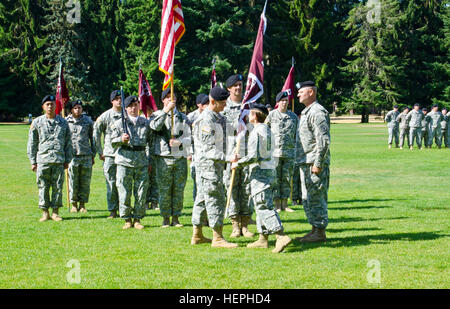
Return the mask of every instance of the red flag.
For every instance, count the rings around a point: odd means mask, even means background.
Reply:
[[[185,32],[184,19],[181,4],[181,0],[164,0],[162,10],[161,31],[161,35],[159,57],[159,70],[165,74],[165,78],[163,86],[163,90],[167,89],[173,77],[173,68],[175,52],[175,47]]]
[[[70,99],[69,95],[63,75],[63,70],[62,63],[60,60],[60,65],[59,74],[56,93],[56,107],[55,112],[58,116],[63,110],[65,106],[65,105]]]
[[[156,107],[155,101],[152,94],[151,89],[141,68],[139,71],[139,94],[140,108],[144,114],[147,119],[147,107],[149,107],[154,111],[158,110],[157,105]]]
[[[289,72],[288,76],[285,81],[282,91],[287,91],[289,95],[288,98],[288,102],[290,102],[290,103],[294,100],[295,94],[295,78],[294,80],[295,72],[293,64]],[[276,103],[275,108],[276,110],[278,107],[278,103]]]
[[[211,89],[215,87],[217,82],[216,77],[215,67],[215,63],[216,59],[214,57],[213,62],[213,68],[211,78]]]

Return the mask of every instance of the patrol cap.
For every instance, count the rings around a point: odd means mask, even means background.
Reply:
[[[409,109],[411,108],[407,106],[402,109],[404,110]]]
[[[393,108],[399,108],[399,106],[398,105],[394,105]]]
[[[420,104],[419,103],[415,103],[414,106],[415,108],[415,106],[419,106],[420,108]]]
[[[243,76],[240,74],[236,74],[231,76],[226,80],[226,87],[229,88],[235,84],[239,81],[243,81]]]
[[[449,110],[445,107],[443,107],[442,110],[444,110],[448,111]]]
[[[55,96],[53,95],[47,95],[42,99],[42,103],[40,104],[43,104],[48,101],[55,101]]]
[[[423,110],[421,111],[427,111],[429,110],[425,107],[421,109]]]
[[[282,91],[278,93],[276,97],[276,102],[278,102],[284,98],[288,98],[289,95],[287,91]]]
[[[83,105],[81,100],[73,100],[75,101],[71,101],[69,104],[71,110],[72,109],[77,105],[83,106]]]
[[[205,94],[201,93],[202,94],[197,95],[196,100],[196,104],[202,104],[203,99],[206,97],[209,97]]]
[[[161,97],[161,101],[165,99],[166,98],[169,93],[170,95],[171,89],[169,86],[167,89],[162,92]],[[175,93],[174,91],[174,96],[176,97]]]
[[[298,82],[296,85],[297,90],[298,90],[305,87],[314,87],[316,86],[314,82],[312,81],[307,81],[303,82]]]
[[[114,90],[112,93],[111,91],[110,98],[111,101],[114,100],[115,97],[120,96],[121,96],[121,91],[119,90]]]
[[[209,96],[207,95],[206,94],[202,100],[201,100],[200,104],[204,105],[209,104]]]
[[[271,109],[273,107],[269,104],[267,104],[266,107],[267,109]]]
[[[438,107],[438,104],[435,104],[431,107],[434,108]]]
[[[263,113],[267,116],[269,113],[268,109],[267,108],[267,107],[262,104],[256,103],[252,103],[254,104],[250,104],[250,108],[251,110],[255,109]]]
[[[138,98],[136,96],[132,95],[133,96],[128,96],[124,101],[124,107],[126,108],[131,104],[135,102],[138,102]]]
[[[214,100],[219,101],[227,100],[228,96],[229,98],[229,92],[225,89],[217,86],[211,89],[209,94]]]

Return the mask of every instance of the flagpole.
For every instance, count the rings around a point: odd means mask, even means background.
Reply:
[[[295,102],[293,94],[294,89],[291,89],[292,94],[292,98],[293,97],[291,102],[292,106],[292,111],[294,114],[294,100]],[[294,67],[296,62],[295,61],[294,57],[292,57],[292,67]],[[295,84],[295,81],[294,82]],[[292,193],[292,190],[291,191]]]
[[[171,112],[171,139],[174,139],[174,109],[172,109]],[[171,102],[173,102],[174,93],[173,80],[174,75],[172,72],[171,79]]]
[[[58,83],[60,88],[59,93],[60,98],[61,102],[61,107],[62,117],[65,118],[65,107],[64,109],[65,104],[64,104],[61,91],[62,91],[61,86],[61,79],[62,65],[62,61],[60,56],[60,62],[59,77],[59,81]],[[69,168],[65,169],[65,177],[66,185],[67,201],[68,209],[70,213],[70,205],[69,188],[68,173],[68,169]]]

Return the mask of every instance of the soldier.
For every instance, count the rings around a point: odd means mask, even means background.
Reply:
[[[255,126],[249,136],[248,147],[248,154],[239,160],[235,159],[236,164],[241,165],[248,165],[250,170],[251,194],[256,213],[257,230],[260,235],[258,240],[247,245],[248,248],[268,248],[268,238],[269,234],[276,234],[277,239],[275,248],[271,252],[276,253],[282,252],[287,245],[291,243],[291,239],[284,233],[282,224],[278,214],[273,205],[273,184],[276,183],[276,174],[275,170],[276,166],[276,157],[273,156],[273,152],[279,149],[276,140],[272,135],[273,130],[276,125],[275,119],[280,115],[273,114],[269,122],[273,125],[272,129],[264,123],[269,112],[265,106],[261,104],[254,104],[251,108],[249,116],[249,121]],[[280,104],[279,109],[283,110],[283,104],[287,106],[287,101],[282,103],[282,99],[277,95],[277,100]],[[286,122],[291,120],[283,117]],[[295,120],[298,119],[294,113]],[[290,134],[290,132],[285,133]]]
[[[159,210],[158,203],[159,198],[158,185],[156,175],[156,171],[157,167],[155,163],[156,162],[154,154],[154,140],[155,138],[153,130],[150,130],[151,134],[151,140],[149,148],[150,163],[149,164],[149,185],[147,195],[147,209]],[[154,116],[154,112],[152,108],[147,107],[147,113],[149,124],[153,120]]]
[[[411,111],[407,114],[406,121],[409,125],[409,146],[411,151],[413,148],[414,143],[414,139],[415,139],[417,144],[420,149],[422,149],[422,121],[424,117],[423,113],[419,109],[420,107],[418,103],[416,103]]]
[[[295,212],[286,205],[291,193],[291,181],[293,166],[295,147],[295,143],[298,121],[297,115],[292,112],[287,110],[289,102],[289,94],[285,90],[276,95],[276,101],[278,108],[270,112],[268,116],[265,120],[265,123],[270,127],[275,140],[275,150],[273,154],[275,158],[276,166],[276,183],[274,187],[274,200],[277,211],[285,210],[288,212]]]
[[[394,110],[392,110],[386,114],[385,120],[388,124],[388,132],[389,136],[388,139],[388,148],[391,149],[393,140],[395,139],[395,143],[397,148],[399,147],[399,140],[398,123],[396,120],[400,113],[399,113],[398,109],[398,105],[395,105],[393,109]]]
[[[210,90],[209,100],[209,104],[194,124],[194,136],[196,164],[196,174],[198,186],[198,190],[192,213],[193,237],[192,235],[191,244],[210,243],[212,247],[225,248],[237,248],[237,244],[227,242],[223,237],[223,222],[225,214],[226,201],[225,192],[222,182],[224,168],[227,161],[229,162],[236,157],[226,155],[226,120],[220,113],[224,108],[229,94],[226,90],[219,87],[215,87]],[[207,220],[210,226],[213,230],[213,240],[203,237],[202,228]]]
[[[438,109],[438,105],[434,104],[432,108],[432,111],[427,115],[429,119],[430,134],[428,142],[429,147],[431,148],[433,143],[433,139],[434,139],[437,146],[440,150],[442,143],[442,131],[441,122],[444,118],[442,114]]]
[[[422,112],[424,116],[421,123],[422,133],[423,144],[425,147],[426,148],[431,148],[431,145],[429,144],[431,132],[430,121],[431,121],[428,115],[428,111],[427,108],[423,108],[422,111]]]
[[[184,226],[179,221],[179,216],[181,216],[183,207],[184,191],[187,179],[187,158],[190,153],[191,136],[189,122],[185,114],[179,112],[176,108],[176,94],[171,102],[170,91],[170,87],[162,92],[161,99],[164,105],[163,110],[159,110],[154,113],[154,117],[150,123],[150,128],[155,131],[154,151],[157,168],[157,178],[159,182],[159,201],[160,213],[163,218],[162,228],[171,226],[180,227]],[[173,111],[173,128],[171,121],[171,111]],[[172,222],[169,221],[172,216]]]
[[[296,159],[300,165],[300,169],[302,186],[302,197],[304,209],[308,221],[312,226],[311,232],[300,238],[296,238],[301,242],[317,242],[326,241],[326,237],[325,230],[328,224],[328,198],[330,154],[330,121],[329,114],[326,109],[319,104],[316,99],[317,89],[314,82],[309,81],[297,84],[299,102],[305,105],[297,136]]]
[[[231,198],[229,206],[227,210],[228,216],[231,220],[233,228],[230,238],[236,238],[242,236],[250,238],[255,235],[248,230],[248,225],[253,212],[251,203],[250,190],[249,166],[238,167],[235,172]],[[227,124],[227,156],[235,155],[237,144],[237,134],[239,123],[240,112],[242,100],[243,77],[240,73],[229,77],[226,81],[226,87],[230,94],[227,100],[227,105],[223,111],[222,115],[226,118]],[[240,139],[238,152],[241,156],[245,156],[246,146],[248,135],[252,125],[248,123],[246,134]],[[224,174],[224,184],[229,191],[231,180],[231,164],[228,164]]]
[[[209,96],[205,94],[199,94],[196,98],[196,104],[198,108],[198,109],[188,114],[187,117],[189,121],[191,128],[191,132],[194,123],[209,103]],[[193,182],[193,200],[195,201],[197,189],[196,181],[195,160],[195,153],[193,139],[191,139],[192,144],[191,145],[191,153],[192,155],[188,157],[188,160],[191,161],[190,168],[190,172]]]
[[[406,137],[408,145],[410,144],[409,139],[409,124],[406,119],[407,115],[409,111],[409,107],[405,107],[402,112],[397,116],[396,120],[399,125],[400,136],[399,137],[400,141],[399,142],[400,149],[403,149],[404,140],[406,135]]]
[[[39,192],[39,208],[43,210],[43,215],[39,221],[42,222],[50,219],[49,208],[53,209],[51,219],[58,221],[62,220],[58,213],[59,207],[62,207],[62,194],[64,178],[64,169],[67,169],[72,159],[72,146],[69,127],[66,121],[60,116],[55,114],[55,97],[52,95],[46,95],[42,101],[42,107],[45,114],[35,119],[30,126],[27,148],[27,154],[31,163],[31,170],[37,174],[37,184]],[[50,187],[52,191],[50,199]]]
[[[89,200],[91,176],[92,176],[92,167],[95,161],[96,148],[93,138],[93,128],[94,124],[90,117],[84,114],[81,100],[78,100],[70,102],[71,114],[65,118],[69,126],[72,140],[73,158],[69,165],[68,173],[69,175],[70,200],[72,204],[71,212],[75,212],[79,211],[85,213],[87,212],[85,205]]]
[[[116,173],[117,167],[115,163],[114,164],[115,150],[111,144],[111,136],[112,130],[111,125],[121,118],[121,94],[120,90],[115,90],[110,95],[110,97],[112,108],[100,115],[94,125],[94,140],[100,160],[104,161],[103,166],[103,170],[106,182],[107,194],[107,206],[109,213],[110,211],[109,219],[117,217],[117,212],[119,208],[118,195],[116,184]],[[103,145],[104,148],[102,150],[102,135],[104,136]]]
[[[137,96],[129,96],[124,101],[124,106],[127,112],[128,116],[126,120],[126,125],[128,129],[128,134],[124,133],[124,125],[122,119],[117,120],[112,127],[111,142],[113,147],[117,148],[115,155],[115,163],[117,166],[116,184],[118,189],[119,199],[119,209],[120,217],[126,220],[123,229],[128,229],[132,227],[143,230],[144,226],[139,222],[145,217],[145,204],[147,196],[150,158],[148,154],[149,148],[151,141],[151,134],[148,121],[143,117],[139,116],[139,102]],[[134,191],[135,202],[134,209],[131,206],[131,197]]]
[[[450,118],[448,114],[447,113],[447,108],[442,108],[442,111],[443,119],[441,122],[442,134],[444,141],[444,143],[445,147],[450,148],[449,139],[449,134],[450,130],[449,123]]]

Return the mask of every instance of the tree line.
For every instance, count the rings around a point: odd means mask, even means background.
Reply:
[[[275,97],[282,87],[291,65],[291,58],[295,58],[296,80],[314,80],[319,87],[319,100],[330,112],[335,105],[342,113],[351,109],[366,116],[370,112],[389,109],[394,105],[407,106],[417,102],[426,107],[436,103],[450,108],[449,61],[449,0],[289,0],[269,1],[266,13],[268,25],[264,40],[265,92],[261,102],[274,105]],[[65,77],[71,98],[80,99],[88,104],[89,114],[95,117],[110,106],[109,93],[123,85],[126,94],[137,94],[139,67],[144,71],[158,104],[164,76],[158,69],[159,42],[162,0],[5,0],[0,2],[0,120],[22,117],[32,113],[35,117],[41,113],[40,99],[46,94],[55,92],[60,58],[64,65]],[[247,75],[264,0],[182,0],[186,32],[176,48],[174,84],[182,110],[195,110],[195,96],[201,92],[207,93],[210,86],[211,62],[215,58],[218,81],[224,82],[229,75],[237,73]],[[296,112],[301,109],[297,101]]]

